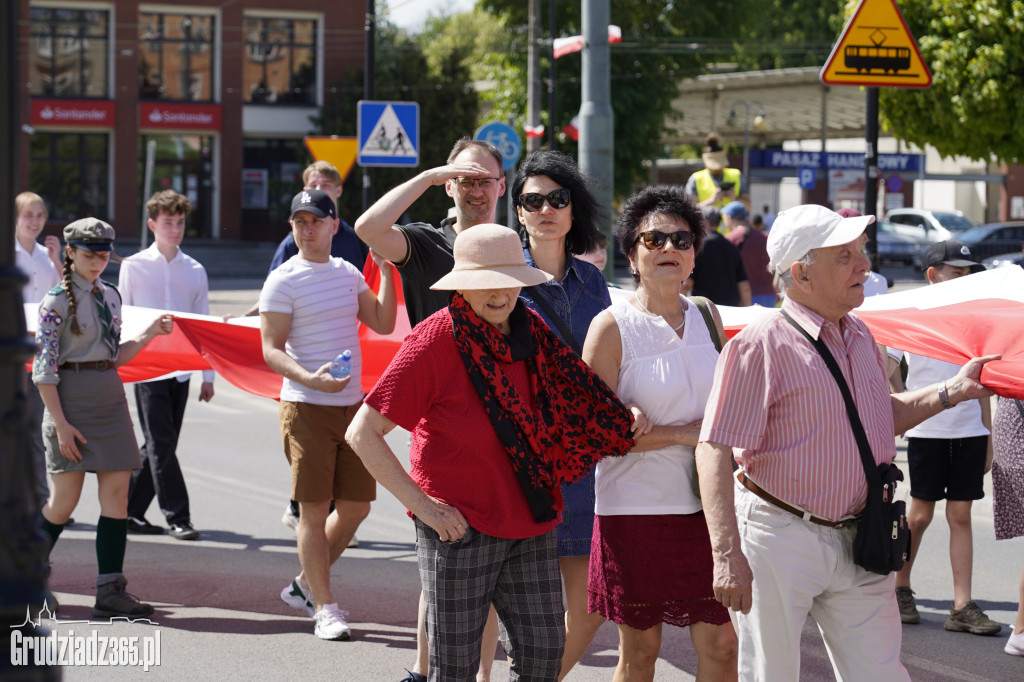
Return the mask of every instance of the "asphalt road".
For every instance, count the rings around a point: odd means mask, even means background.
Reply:
[[[194,379],[179,451],[191,495],[193,522],[203,535],[198,542],[184,542],[165,537],[129,536],[126,565],[130,591],[158,607],[151,624],[57,624],[57,631],[112,636],[160,637],[160,665],[145,673],[139,668],[74,666],[65,670],[67,680],[278,680],[282,679],[399,680],[414,660],[417,583],[413,526],[400,505],[383,489],[358,534],[360,547],[347,551],[332,569],[332,583],[340,605],[349,611],[354,634],[351,642],[324,642],[313,637],[311,620],[280,602],[279,592],[299,571],[294,532],[279,522],[288,496],[288,469],[281,451],[275,402],[247,394],[220,380],[212,403],[197,402],[199,382]],[[941,503],[924,541],[913,579],[923,623],[904,627],[903,660],[915,680],[1024,680],[1024,660],[1001,652],[1008,630],[992,638],[944,632],[942,628],[953,593],[947,554],[948,538]],[[52,585],[61,601],[61,620],[87,620],[94,597],[94,533],[98,510],[94,478],[88,476],[74,525],[65,531],[54,551]],[[990,498],[975,504],[975,598],[990,616],[1005,624],[1013,621],[1023,554],[1021,540],[994,542]],[[656,680],[693,680],[697,662],[685,630],[667,627]],[[610,680],[617,658],[617,632],[606,623],[569,681]],[[803,633],[801,680],[833,680],[827,653],[811,620]],[[215,286],[211,306],[215,315],[244,310],[255,300],[258,282]],[[388,439],[400,458],[407,457],[408,434],[397,430]],[[505,679],[506,663],[496,661],[493,679]],[[154,524],[163,522],[155,505],[148,517]]]

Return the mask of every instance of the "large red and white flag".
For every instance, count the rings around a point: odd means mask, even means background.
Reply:
[[[959,364],[979,355],[1002,354],[1002,359],[986,364],[981,381],[999,395],[1024,399],[1024,270],[1014,266],[991,270],[931,286],[869,298],[855,313],[868,324],[877,342],[914,353]],[[175,372],[214,369],[229,382],[249,392],[275,399],[280,395],[281,378],[264,363],[257,318],[236,318],[226,322],[215,317],[176,313],[173,333],[155,338],[134,360],[118,370],[125,382],[142,381],[170,375]],[[363,359],[363,389],[368,391],[376,382],[410,330],[404,304],[400,299],[396,331],[383,337],[361,326],[360,336]],[[775,310],[758,307],[738,308],[719,307],[727,333],[731,337],[759,315],[776,314]],[[131,338],[164,311],[125,306],[122,338]],[[24,306],[29,329],[34,331],[38,306]],[[367,279],[376,286],[374,269],[367,268]]]

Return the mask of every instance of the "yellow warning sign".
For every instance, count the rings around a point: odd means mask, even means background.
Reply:
[[[344,182],[355,162],[358,152],[358,141],[356,137],[345,137],[331,136],[327,137],[315,136],[306,136],[304,140],[305,145],[313,158],[318,161],[326,161],[335,166]]]
[[[910,32],[901,13],[894,0],[861,0],[835,46],[819,77],[824,83],[834,85],[855,85],[881,87],[907,87],[924,88],[931,86],[932,76],[920,54],[917,44]]]

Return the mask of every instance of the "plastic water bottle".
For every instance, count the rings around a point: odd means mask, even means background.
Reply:
[[[343,379],[349,377],[351,372],[351,360],[352,354],[350,350],[345,350],[333,359],[329,372],[331,376],[337,379]]]

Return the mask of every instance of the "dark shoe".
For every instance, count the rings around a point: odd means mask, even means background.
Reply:
[[[914,594],[910,587],[896,587],[895,591],[902,624],[919,624],[921,619],[913,596]]]
[[[126,592],[126,579],[122,576],[113,581],[97,587],[96,601],[92,611],[92,616],[97,618],[108,617],[119,617],[140,618],[150,616],[154,611],[152,605],[140,601],[133,595]]]
[[[961,609],[950,608],[950,614],[944,625],[945,630],[957,632],[968,632],[979,635],[990,635],[998,633],[1001,629],[1002,625],[990,619],[980,609],[972,599]]]
[[[187,522],[182,524],[172,524],[168,533],[175,539],[189,541],[196,540],[199,536],[199,532],[192,527],[191,523]]]
[[[64,527],[66,528],[72,526],[75,522],[75,521],[74,517],[69,517],[67,521],[65,522]]]
[[[162,535],[164,532],[164,528],[154,525],[144,519],[139,519],[132,517],[128,517],[128,532],[132,534],[149,535]]]
[[[427,677],[423,674],[410,671],[407,670],[408,675],[398,682],[427,682]]]

